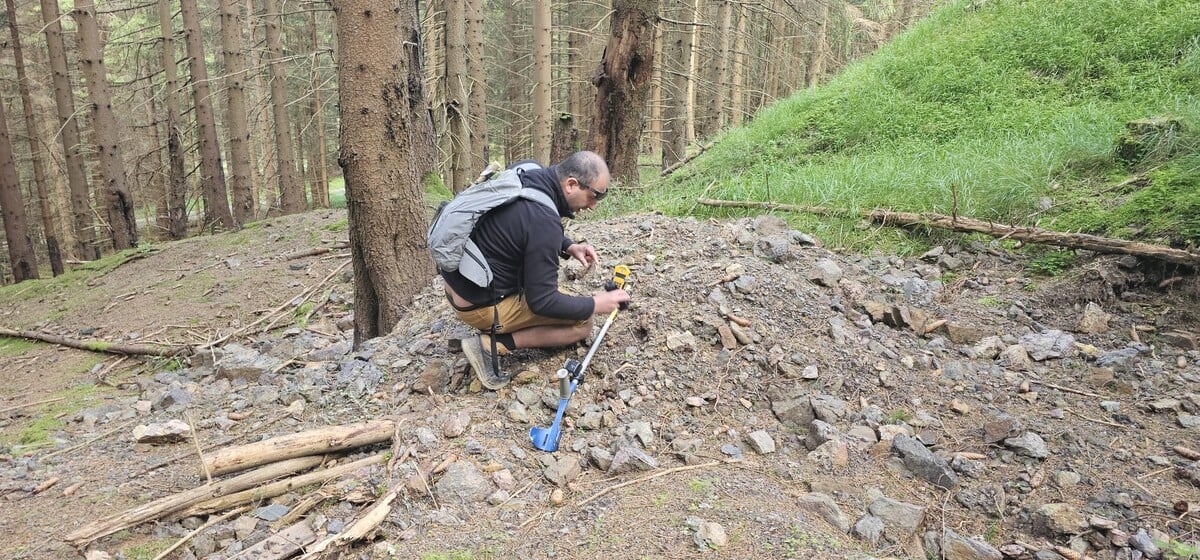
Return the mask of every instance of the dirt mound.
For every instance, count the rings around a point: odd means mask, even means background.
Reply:
[[[1196,464],[1172,449],[1200,447],[1200,352],[1186,347],[1197,326],[1172,309],[1175,295],[1137,287],[1103,298],[1068,299],[1069,289],[1024,276],[1021,259],[987,246],[944,247],[917,258],[833,254],[771,215],[728,223],[639,216],[572,224],[569,234],[599,247],[603,261],[594,271],[565,265],[563,286],[582,294],[601,288],[613,264],[632,266],[633,309],[619,315],[567,411],[560,451],[544,454],[529,446],[529,427],[550,425],[558,396],[546,377],[586,348],[518,352],[503,364],[522,373],[500,393],[479,391],[453,341],[469,331],[453,318],[436,279],[423,289],[393,333],[350,350],[351,291],[339,252],[288,260],[285,255],[340,242],[343,215],[333,212],[273,221],[253,230],[179,243],[92,280],[104,294],[68,289],[16,304],[6,320],[77,335],[86,325],[102,338],[194,344],[237,336],[188,362],[73,364],[92,355],[38,345],[0,366],[6,406],[69,395],[68,389],[99,377],[114,386],[63,399],[75,408],[25,407],[0,414],[5,442],[0,494],[21,506],[0,512],[0,550],[18,558],[61,558],[73,553],[60,539],[64,530],[203,482],[192,440],[162,445],[134,444],[134,427],[180,419],[190,423],[204,451],[318,427],[391,417],[399,425],[388,462],[312,488],[293,490],[212,526],[189,540],[178,557],[228,558],[281,529],[276,516],[317,504],[302,521],[318,535],[342,532],[378,496],[395,487],[401,497],[370,543],[352,549],[360,557],[682,557],[713,549],[730,558],[958,557],[1049,557],[1072,549],[1096,558],[1127,558],[1198,540]],[[205,521],[202,517],[169,518],[95,541],[92,548],[127,554],[162,549]],[[30,427],[57,414],[61,423],[39,444]],[[353,459],[389,449],[384,447],[354,451]]]

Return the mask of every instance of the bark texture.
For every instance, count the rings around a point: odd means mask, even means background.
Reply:
[[[186,49],[188,57],[200,154],[200,180],[204,204],[204,229],[215,228],[234,229],[234,222],[229,203],[222,160],[212,104],[205,55],[201,39],[199,15],[196,0],[180,0]]]
[[[412,0],[333,0],[337,25],[338,49],[339,99],[342,110],[340,163],[345,177],[355,292],[355,344],[391,331],[414,294],[434,271],[425,244],[427,217],[423,198],[425,183],[434,172],[432,124],[427,109],[423,85],[416,1]]]
[[[227,99],[226,112],[227,117],[226,124],[229,140],[229,164],[230,169],[229,186],[232,197],[232,213],[235,224],[239,226],[254,220],[253,191],[251,181],[251,159],[249,145],[250,139],[246,101],[247,65],[242,31],[244,23],[237,0],[219,0],[223,60],[225,64],[225,81]]]
[[[3,223],[13,275],[15,282],[39,278],[32,240],[28,232],[23,199],[21,195],[19,181],[13,157],[13,152],[3,102],[0,98],[0,212],[3,218]]]
[[[14,60],[26,129],[31,132],[27,134],[39,206],[47,249],[47,254],[51,265],[52,275],[57,276],[63,273],[63,261],[53,213],[50,206],[48,183],[44,167],[41,145],[33,131],[40,130],[34,115],[32,97],[26,72],[17,19],[17,14],[13,0],[5,0],[14,56]]]
[[[62,34],[59,8],[56,0],[40,0],[51,70],[60,138],[64,151],[64,157],[70,191],[70,205],[73,218],[72,222],[75,240],[74,254],[78,260],[93,260],[99,258],[100,252],[97,245],[92,215],[90,190],[76,116],[73,91]]]
[[[126,184],[127,178],[120,145],[121,131],[112,107],[105,63],[103,59],[103,48],[93,0],[77,0],[72,14],[77,22],[81,64],[87,83],[95,142],[104,182],[106,214],[113,248],[118,251],[138,246],[138,239],[133,198]]]
[[[532,115],[533,119],[533,158],[543,162],[549,162],[552,142],[552,113],[551,90],[552,72],[551,61],[552,23],[551,0],[535,0],[533,4],[533,62],[534,68],[532,84],[533,98]]]
[[[299,180],[296,172],[295,153],[290,135],[290,118],[288,114],[285,70],[282,60],[281,15],[277,0],[264,0],[267,52],[270,77],[271,104],[275,121],[274,134],[278,164],[280,210],[284,214],[291,214],[303,212],[307,206],[303,185]]]
[[[180,126],[181,120],[178,92],[179,88],[172,14],[172,9],[169,0],[158,0],[157,6],[161,32],[163,39],[161,57],[164,70],[163,103],[166,113],[165,123],[167,144],[167,175],[163,192],[158,206],[157,217],[158,225],[168,239],[183,239],[187,233],[188,218],[187,213],[187,184],[185,172],[185,158],[183,150]]]
[[[593,83],[597,87],[595,120],[591,130],[590,147],[607,160],[612,175],[627,185],[634,186],[638,183],[637,159],[639,142],[643,129],[643,116],[650,91],[650,80],[654,63],[653,24],[659,4],[657,0],[617,0],[611,18],[611,34]]]

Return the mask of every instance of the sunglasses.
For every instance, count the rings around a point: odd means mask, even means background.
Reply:
[[[604,199],[607,195],[607,189],[603,191],[598,190],[588,185],[576,178],[576,180],[579,186],[584,189],[592,192],[595,200],[600,201]]]

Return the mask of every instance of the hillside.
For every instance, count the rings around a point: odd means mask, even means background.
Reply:
[[[783,202],[855,211],[874,208],[937,212],[1019,224],[1147,240],[1179,246],[1200,244],[1200,80],[1200,4],[1187,0],[1057,0],[1048,2],[994,1],[952,1],[870,57],[848,68],[826,85],[799,93],[760,112],[748,126],[729,131],[691,163],[628,204],[631,208],[646,205],[671,213],[730,214],[695,206],[697,197]],[[796,225],[843,247],[913,249],[914,240],[894,231],[864,237],[853,220],[799,215],[788,218]],[[1132,149],[1117,150],[1130,122],[1157,118],[1158,126],[1140,130]]]
[[[462,333],[435,281],[424,287],[396,331],[352,352],[345,327],[351,299],[343,252],[288,259],[288,255],[341,242],[344,213],[324,212],[269,221],[241,232],[165,244],[137,259],[22,292],[5,290],[3,322],[12,327],[117,342],[200,344],[240,330],[232,341],[186,360],[136,360],[9,340],[1,347],[0,551],[5,558],[70,558],[75,553],[60,539],[71,529],[204,483],[196,455],[283,434],[374,419],[397,421],[396,441],[352,451],[343,462],[389,452],[393,460],[259,502],[239,516],[171,516],[99,539],[90,549],[146,559],[211,520],[172,557],[225,559],[281,529],[280,514],[308,511],[302,523],[317,536],[342,531],[389,488],[401,496],[371,541],[340,558],[665,558],[707,556],[726,558],[927,558],[945,549],[948,558],[1054,558],[1055,546],[1076,549],[1094,558],[1130,558],[1133,551],[1196,550],[1198,464],[1172,448],[1198,448],[1200,365],[1193,308],[1194,278],[1161,293],[1139,287],[1130,262],[1096,261],[1091,273],[1050,281],[1025,274],[1026,260],[994,244],[947,245],[918,259],[833,253],[773,216],[725,222],[638,215],[574,224],[569,234],[600,246],[605,269],[619,262],[632,266],[634,305],[618,317],[569,411],[559,452],[539,453],[528,444],[529,427],[549,425],[556,396],[546,376],[581,351],[522,352],[505,363],[523,371],[516,384],[497,393],[477,391],[451,341]],[[135,429],[174,420],[194,426],[196,442],[134,443]],[[607,274],[567,267],[562,282],[578,292],[598,289]],[[244,328],[275,309],[281,319],[268,333]]]

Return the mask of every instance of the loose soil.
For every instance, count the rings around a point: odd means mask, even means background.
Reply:
[[[1184,425],[1200,412],[1200,352],[1168,343],[1166,332],[1197,333],[1195,277],[1109,258],[1093,260],[1059,278],[1031,277],[1024,259],[986,242],[964,242],[946,251],[955,261],[832,253],[771,220],[701,221],[646,215],[574,223],[568,234],[596,245],[603,257],[595,271],[564,264],[562,285],[577,294],[600,290],[612,265],[625,262],[634,269],[632,310],[619,314],[572,402],[559,452],[547,455],[530,447],[528,429],[551,423],[555,392],[546,377],[586,348],[517,352],[505,365],[523,372],[501,392],[480,392],[454,342],[469,331],[453,317],[435,277],[423,286],[396,331],[353,352],[345,347],[353,299],[343,211],[322,211],[261,222],[238,232],[165,243],[114,268],[14,290],[0,308],[0,326],[112,342],[198,347],[226,338],[288,362],[268,376],[277,398],[255,400],[259,385],[216,380],[202,360],[125,357],[0,338],[0,558],[82,558],[62,537],[73,528],[204,482],[194,449],[223,447],[313,428],[387,417],[398,421],[403,461],[323,486],[328,498],[312,511],[325,528],[348,525],[379,493],[441,463],[466,461],[483,473],[508,472],[514,484],[497,503],[452,500],[407,488],[371,541],[340,552],[343,558],[919,558],[939,554],[925,536],[950,530],[1021,556],[1073,544],[1095,558],[1129,558],[1110,533],[1089,527],[1072,536],[1038,527],[1035,511],[1054,502],[1115,521],[1130,536],[1142,528],[1181,546],[1200,542],[1200,489],[1177,472],[1194,465],[1171,450],[1177,444],[1200,449],[1200,428]],[[876,542],[846,532],[796,503],[812,491],[832,496],[852,526],[880,495],[926,508],[921,529],[904,535],[891,528]],[[885,443],[854,439],[888,432],[881,425],[906,429],[957,470],[958,484],[946,491],[913,474]],[[197,524],[168,517],[100,539],[87,548],[130,558],[151,558]],[[1015,362],[977,347],[991,336],[1009,348],[1025,335],[1053,330],[1072,334],[1068,356]],[[810,450],[811,428],[781,418],[781,403],[811,396],[834,404],[826,419],[844,445]],[[983,425],[1008,417],[1044,438],[1050,455],[1035,459],[1002,442],[985,442]],[[195,427],[196,441],[152,446],[131,441],[134,426],[180,418]],[[606,473],[592,459],[595,449],[642,448],[658,465],[644,472]],[[234,535],[233,519],[207,530],[221,559],[271,532],[262,520],[250,536]],[[187,381],[195,399],[182,407],[146,410],[156,391],[175,377]],[[546,465],[577,460],[587,468],[561,488],[545,476]],[[1079,332],[1078,321],[1090,301],[1110,316],[1100,332]],[[358,394],[348,374],[359,361],[374,364],[382,374]],[[331,380],[323,392],[291,391],[289,382],[315,373]],[[719,524],[727,539],[705,545],[697,540],[697,520]],[[464,434],[447,435],[446,424],[464,410],[471,416]],[[760,430],[772,437],[774,451],[757,449],[747,436]],[[274,500],[291,507],[304,496],[303,490]],[[169,557],[195,558],[191,542]],[[315,247],[331,251],[301,258],[287,257]],[[733,338],[733,316],[749,322]],[[872,321],[871,309],[897,312]],[[633,481],[582,505],[597,492]],[[696,467],[639,480],[687,464]],[[842,278],[823,276],[833,263]]]

